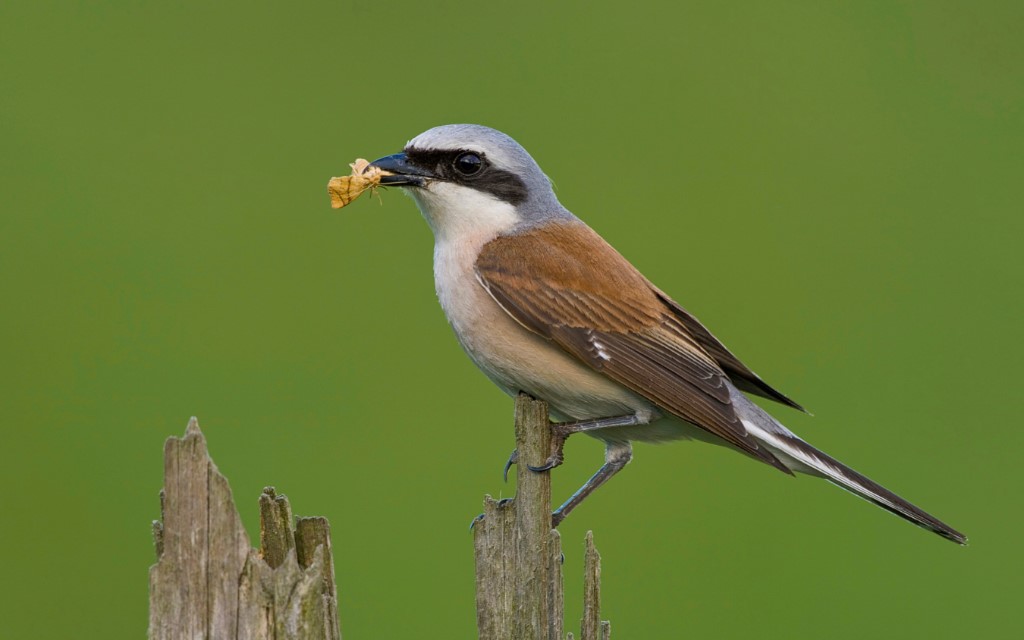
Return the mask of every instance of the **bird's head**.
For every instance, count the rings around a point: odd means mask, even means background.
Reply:
[[[512,138],[496,130],[479,125],[455,124],[432,128],[409,141],[402,152],[375,160],[371,165],[391,173],[381,179],[381,185],[398,186],[412,196],[437,237],[456,237],[460,234],[489,231],[499,234],[521,223],[571,215],[559,204],[547,177],[527,151]]]

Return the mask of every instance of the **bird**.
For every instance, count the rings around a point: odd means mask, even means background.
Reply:
[[[506,394],[526,393],[549,404],[553,447],[547,462],[530,468],[541,473],[562,464],[565,439],[581,432],[603,441],[606,455],[600,469],[551,515],[553,528],[632,459],[632,443],[695,440],[726,446],[791,476],[796,472],[822,478],[956,544],[966,544],[967,536],[804,441],[744,395],[748,392],[803,412],[803,407],[765,382],[743,363],[692,314],[656,286],[596,232],[559,202],[551,181],[530,154],[509,135],[476,123],[436,126],[412,138],[401,152],[382,157],[369,164],[381,170],[381,186],[398,187],[411,196],[434,235],[433,267],[436,295],[459,344],[478,368]]]

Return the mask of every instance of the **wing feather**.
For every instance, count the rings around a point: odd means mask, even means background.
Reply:
[[[485,245],[476,262],[476,276],[495,301],[524,327],[548,339],[577,358],[673,414],[712,433],[755,458],[789,473],[788,469],[770,452],[749,435],[733,408],[727,384],[728,375],[644,277],[587,226],[579,224],[539,227],[520,234],[500,237]]]
[[[694,316],[660,290],[654,288],[655,293],[672,311],[683,325],[690,331],[703,347],[720,365],[736,386],[742,390],[764,397],[807,413],[805,408],[766,383],[755,373],[747,367],[734,355]]]

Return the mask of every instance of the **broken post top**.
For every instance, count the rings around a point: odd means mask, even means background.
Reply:
[[[184,438],[168,437],[164,450],[165,473],[161,501],[161,520],[154,523],[158,562],[150,568],[150,612],[149,639],[212,638],[263,640],[274,638],[309,638],[335,640],[340,637],[329,528],[325,518],[294,518],[287,498],[268,486],[260,497],[261,550],[253,550],[236,509],[228,482],[211,460],[196,418],[190,420]]]
[[[518,455],[516,496],[512,500],[497,502],[487,495],[483,517],[474,524],[474,538],[476,561],[476,592],[478,632],[481,640],[564,640],[564,618],[560,535],[552,527],[550,471],[534,472],[528,467],[544,465],[551,453],[552,436],[546,403],[520,393],[515,402],[515,438]],[[604,640],[611,628],[600,621],[599,562],[592,535],[588,533],[587,542],[584,616],[581,640]]]

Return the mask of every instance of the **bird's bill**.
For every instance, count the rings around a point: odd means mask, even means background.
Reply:
[[[380,184],[390,186],[423,186],[427,180],[436,177],[433,173],[410,163],[404,153],[398,153],[380,158],[370,163],[370,167],[376,167],[393,175],[385,175],[381,177]]]

